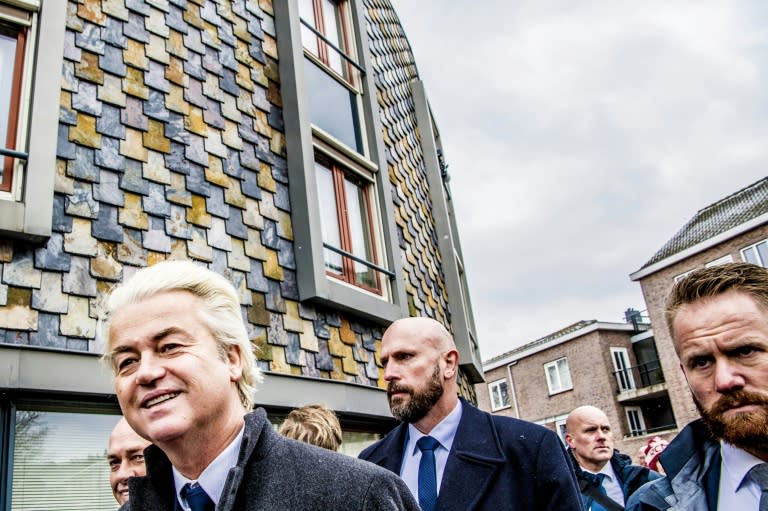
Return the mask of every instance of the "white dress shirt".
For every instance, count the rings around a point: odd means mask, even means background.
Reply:
[[[437,440],[441,444],[434,451],[435,456],[437,487],[438,495],[440,490],[442,477],[461,417],[462,411],[460,400],[454,409],[439,423],[433,428],[429,435]],[[415,499],[418,500],[418,473],[421,456],[421,451],[416,445],[419,439],[426,436],[409,423],[407,437],[401,468],[400,475],[413,494]]]
[[[604,474],[604,478],[602,484],[602,486],[606,491],[607,496],[622,506],[625,504],[623,492],[619,483],[616,475],[609,460],[599,472],[594,472],[584,469],[587,472],[594,474]]]
[[[188,483],[192,484],[196,483],[200,485],[217,507],[224,488],[229,470],[236,465],[244,432],[244,424],[238,434],[228,446],[205,468],[196,481],[187,479],[174,466],[172,469],[174,480],[177,499],[184,511],[191,511],[185,500],[180,495],[182,488]]]
[[[718,510],[739,510],[758,509],[761,493],[759,485],[746,476],[751,468],[763,462],[762,460],[745,451],[721,440],[721,471],[718,496]]]

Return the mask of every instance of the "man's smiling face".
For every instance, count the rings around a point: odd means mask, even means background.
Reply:
[[[114,314],[110,324],[110,352],[115,374],[115,388],[120,405],[127,420],[139,434],[161,447],[185,438],[202,440],[215,433],[229,406],[239,403],[237,381],[241,376],[241,361],[237,349],[221,353],[215,340],[201,316],[201,300],[187,291],[168,291],[119,308]]]

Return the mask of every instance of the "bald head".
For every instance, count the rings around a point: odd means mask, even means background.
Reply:
[[[384,337],[397,335],[410,338],[428,345],[440,352],[456,349],[455,343],[451,335],[441,323],[431,318],[421,317],[411,317],[398,320],[392,323],[385,333]]]
[[[411,423],[422,432],[426,434],[449,413],[454,409],[458,401],[458,386],[456,380],[458,372],[458,356],[453,339],[443,325],[433,319],[425,318],[405,318],[394,322],[385,332],[382,340],[381,361],[384,366],[384,377],[387,382],[388,397],[391,411],[395,417],[404,422]]]
[[[135,432],[123,417],[121,418],[110,434],[107,453],[110,466],[110,484],[115,498],[122,506],[128,499],[128,478],[144,476],[146,471],[144,461],[143,451],[150,443]]]
[[[566,419],[566,442],[571,449],[580,466],[592,472],[599,472],[606,463],[611,459],[614,449],[612,430],[606,415],[602,410],[593,406],[582,406],[573,410]]]

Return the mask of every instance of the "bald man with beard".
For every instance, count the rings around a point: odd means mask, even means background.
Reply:
[[[479,410],[458,395],[459,354],[452,338],[443,325],[429,318],[406,318],[394,322],[385,332],[382,340],[381,355],[391,413],[402,423],[384,438],[363,451],[359,457],[377,464],[401,476],[419,501],[422,511],[445,510],[458,511],[512,509],[541,510],[581,510],[581,500],[576,481],[562,444],[554,432],[540,426],[508,417],[495,416]]]

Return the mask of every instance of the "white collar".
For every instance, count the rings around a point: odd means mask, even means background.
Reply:
[[[218,505],[230,469],[236,465],[244,432],[244,423],[238,434],[222,452],[205,468],[196,481],[188,479],[181,474],[175,467],[172,467],[177,499],[184,510],[189,511],[189,508],[180,495],[181,489],[188,483],[196,483],[201,486],[216,505]]]
[[[737,490],[744,484],[750,480],[745,479],[750,469],[764,461],[747,452],[726,442],[721,440],[721,444],[722,466],[721,477],[726,477],[730,479],[733,488]]]
[[[455,408],[430,431],[429,436],[434,438],[448,451],[450,451],[458,428],[462,413],[462,407],[460,399]],[[416,444],[418,440],[426,435],[421,432],[412,424],[408,424],[408,442],[406,451],[409,455],[413,455],[417,449]]]

